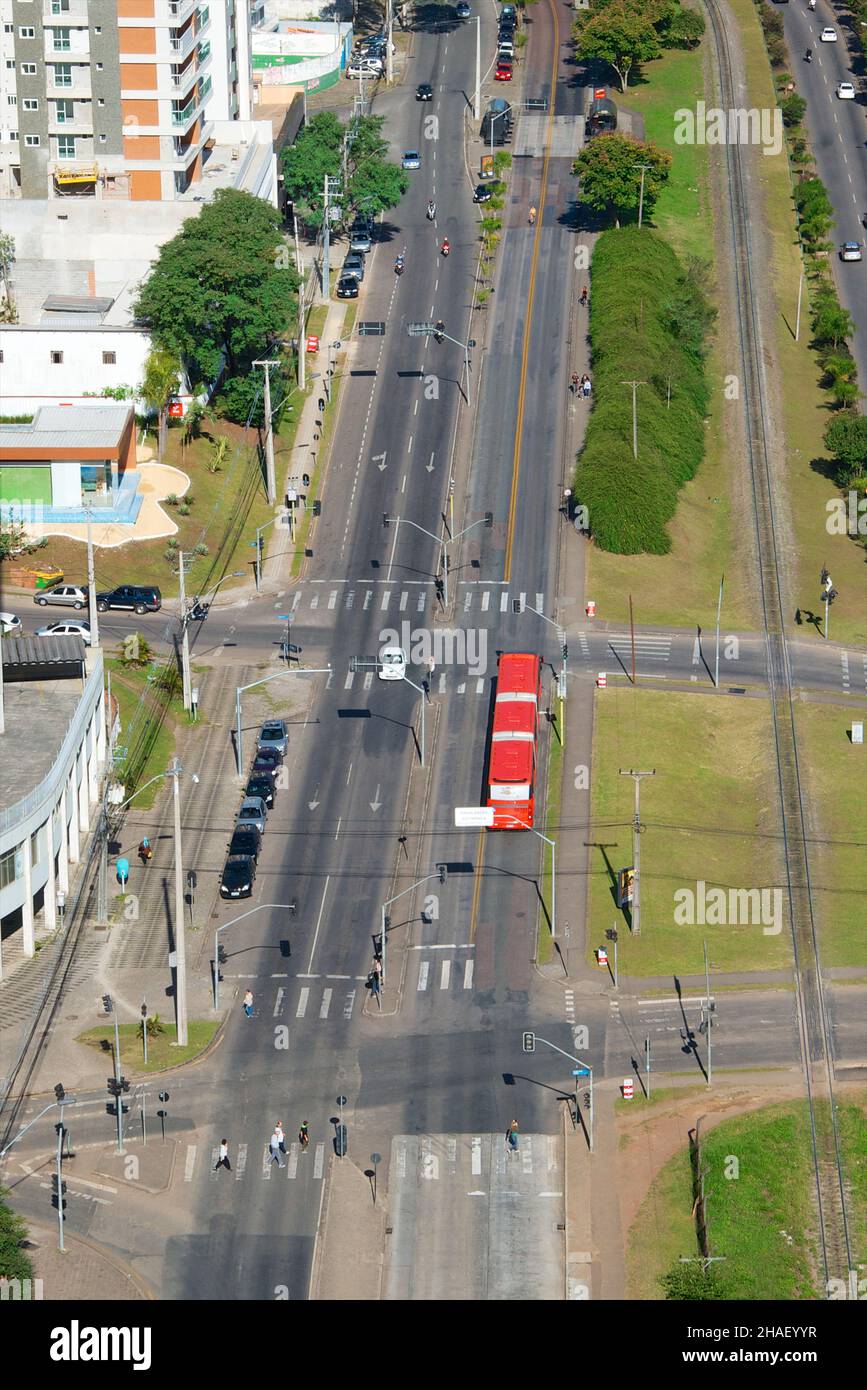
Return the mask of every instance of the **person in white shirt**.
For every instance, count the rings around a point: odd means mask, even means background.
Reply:
[[[231,1167],[228,1156],[228,1141],[224,1138],[221,1142],[219,1148],[219,1156],[215,1167],[216,1172],[220,1167],[224,1167],[231,1172]]]
[[[286,1155],[285,1142],[285,1136],[281,1121],[276,1123],[274,1133],[278,1139],[280,1152]]]
[[[281,1169],[285,1166],[280,1157],[280,1152],[282,1147],[281,1140],[281,1136],[275,1129],[271,1137],[269,1146],[271,1162],[276,1162]]]

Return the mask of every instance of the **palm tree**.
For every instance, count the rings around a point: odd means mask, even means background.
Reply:
[[[144,376],[140,393],[149,409],[157,412],[158,420],[157,451],[159,461],[162,461],[167,439],[168,406],[171,399],[176,393],[181,375],[180,362],[174,354],[166,350],[154,347],[145,361]]]

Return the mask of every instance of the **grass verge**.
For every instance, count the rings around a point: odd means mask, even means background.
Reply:
[[[162,1071],[190,1061],[204,1051],[213,1039],[219,1025],[217,1021],[190,1020],[188,1027],[188,1045],[182,1049],[176,1046],[176,1026],[172,1023],[163,1023],[161,1032],[148,1038],[148,1061],[145,1066],[139,1024],[120,1024],[119,1029],[122,1074],[149,1074]],[[114,1045],[114,1025],[93,1028],[77,1036],[76,1041],[112,1056]]]
[[[146,670],[125,668],[119,659],[110,657],[106,661],[106,669],[110,671],[112,692],[119,704],[121,728],[116,750],[134,748],[139,738],[146,734],[150,743],[145,761],[136,770],[137,784],[143,787],[149,779],[166,770],[174,753],[177,727],[189,724],[189,717],[183,707],[183,700],[175,695],[163,708],[160,698],[150,692]],[[138,810],[150,810],[161,791],[163,782],[155,782],[137,795],[135,805]],[[128,758],[119,758],[115,763],[117,779],[123,781]]]
[[[703,943],[706,939],[712,970],[761,970],[781,968],[791,960],[789,931],[765,936],[761,923],[716,925],[701,920],[699,882],[725,889],[773,887],[783,882],[779,835],[766,751],[772,740],[769,706],[763,701],[738,702],[709,696],[618,686],[597,693],[591,788],[590,875],[588,959],[611,925],[620,928],[619,968],[626,975],[682,974],[703,971]],[[641,785],[641,936],[631,936],[625,911],[617,909],[613,892],[617,870],[632,864],[633,779],[619,774],[622,768],[656,769]],[[675,893],[686,888],[696,895],[695,925],[677,924]]]
[[[545,803],[545,834],[556,843],[561,814],[562,786],[564,758],[565,730],[558,719],[557,725],[552,721],[549,742]],[[537,959],[540,965],[550,961],[555,950],[551,932],[552,910],[552,878],[549,846],[542,842],[540,846],[544,851],[544,869],[541,876],[541,891],[543,910],[539,917],[540,924]],[[564,708],[552,695],[553,709]]]

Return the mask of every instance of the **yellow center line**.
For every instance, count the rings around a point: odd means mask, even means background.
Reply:
[[[554,115],[559,44],[559,25],[557,12],[553,0],[548,0],[554,25],[554,42],[552,48],[551,92],[535,234],[533,248],[522,350],[521,368],[513,461],[513,468],[504,571],[504,582],[510,582],[517,504],[527,371],[535,287],[535,280],[548,176],[552,132]]]
[[[482,872],[485,854],[486,833],[483,829],[479,834],[476,858],[476,867],[474,879],[474,888],[471,914],[469,938],[471,942],[475,941],[477,918],[481,886]]]

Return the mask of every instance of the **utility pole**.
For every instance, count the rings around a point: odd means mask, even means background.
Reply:
[[[387,81],[390,86],[393,81],[392,29],[393,25],[392,0],[386,0],[386,59]]]
[[[327,303],[330,297],[330,230],[329,177],[326,173],[324,177],[324,201],[323,208],[324,212],[323,233],[323,269],[322,294],[323,300]],[[299,352],[302,347],[299,343]]]
[[[630,593],[629,598],[630,632],[631,638],[632,683],[634,687],[636,683],[636,658],[635,635],[632,595]]]
[[[647,771],[627,770],[620,769],[620,775],[630,776],[634,779],[635,787],[635,798],[633,824],[633,868],[634,872],[633,887],[632,922],[632,931],[634,936],[640,935],[640,835],[641,831],[640,812],[640,783],[642,778],[655,775],[655,769]]]
[[[189,711],[191,707],[191,689],[188,626],[188,618],[185,587],[185,559],[183,551],[179,551],[179,599],[182,629],[181,642],[181,657],[183,700],[185,710]]]
[[[480,39],[480,17],[476,15],[476,51],[475,74],[474,103],[474,121],[480,120],[480,96],[481,74]]]
[[[253,362],[254,367],[262,367],[264,371],[264,402],[265,424],[266,482],[267,500],[271,505],[276,501],[276,487],[270,385],[270,368],[279,366],[279,360],[261,359]],[[299,341],[299,354],[303,353],[305,346],[303,341]]]
[[[641,170],[640,198],[639,205],[638,227],[641,228],[643,217],[643,209],[645,174],[652,166],[648,164],[635,163],[632,167]]]
[[[91,517],[89,506],[87,512],[87,556],[88,578],[88,612],[91,635],[91,648],[96,649],[99,645],[98,614],[96,600],[93,547],[91,528]]]
[[[637,381],[627,380],[620,383],[632,387],[633,403],[633,455],[637,460],[637,387],[648,383],[641,381]]]
[[[707,1073],[707,1083],[709,1087],[712,1083],[712,1032],[711,1001],[709,983],[709,969],[707,943],[705,939],[704,948],[706,983],[706,1011],[705,1016],[707,1032],[707,1056],[708,1060]]]
[[[719,591],[716,624],[715,665],[715,675],[714,680],[715,688],[719,688],[719,666],[720,644],[720,632],[721,610],[723,600],[724,580],[724,574],[721,578]]]
[[[645,1068],[646,1080],[647,1098],[650,1099],[651,1093],[651,1046],[649,1035],[645,1037],[644,1051],[645,1049]]]
[[[172,766],[174,817],[175,865],[175,924],[177,1044],[181,1047],[186,1047],[188,1043],[185,943],[184,883],[183,877],[179,785],[182,768],[179,760],[175,756]]]

